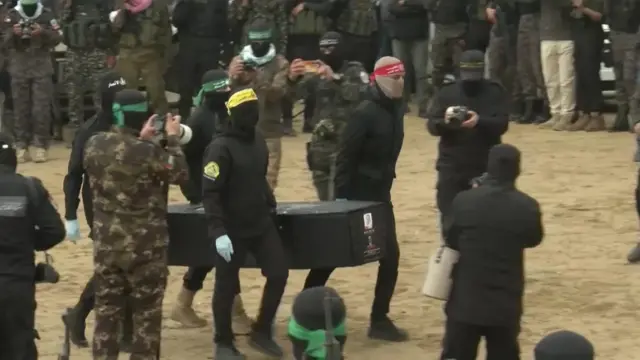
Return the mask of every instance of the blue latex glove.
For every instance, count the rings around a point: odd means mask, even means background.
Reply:
[[[217,238],[215,242],[217,252],[226,262],[230,262],[233,251],[233,247],[230,239],[228,235],[224,235]]]
[[[69,240],[75,243],[76,241],[80,239],[79,225],[77,220],[66,220],[65,222],[66,236]]]
[[[341,198],[337,198],[336,201],[347,201],[347,199]]]

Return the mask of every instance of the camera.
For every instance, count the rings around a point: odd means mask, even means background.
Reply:
[[[153,122],[153,126],[157,133],[160,134],[162,138],[166,138],[166,133],[165,129],[166,123],[166,114],[161,114],[157,113]],[[179,144],[184,145],[188,144],[192,138],[193,132],[192,134],[192,130],[188,125],[180,124]]]
[[[19,25],[20,25],[22,34],[21,39],[25,40],[30,39],[31,39],[32,35],[32,30],[33,22],[29,20],[20,20]]]
[[[253,59],[246,57],[248,56],[243,56],[241,53],[241,59],[245,70],[252,70],[258,68],[259,66]]]
[[[464,106],[454,106],[448,108],[446,112],[446,121],[450,126],[455,127],[460,127],[462,123],[468,119],[468,108]]]

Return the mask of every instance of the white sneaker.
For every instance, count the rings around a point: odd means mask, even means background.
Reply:
[[[48,159],[47,155],[47,150],[43,148],[37,148],[34,150],[33,161],[36,163],[43,163],[47,161]]]
[[[26,163],[26,162],[30,161],[30,155],[27,149],[17,149],[16,154],[18,163]]]

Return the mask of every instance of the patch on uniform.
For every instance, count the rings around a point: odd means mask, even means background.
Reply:
[[[362,71],[360,73],[360,77],[361,81],[365,84],[368,84],[370,81],[369,75],[366,72]]]
[[[209,162],[204,168],[204,177],[214,180],[219,176],[219,165],[215,162]]]

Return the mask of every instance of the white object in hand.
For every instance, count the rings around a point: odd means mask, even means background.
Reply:
[[[180,130],[179,143],[180,145],[184,145],[188,144],[191,140],[193,135],[192,129],[188,126],[183,124],[180,124]]]
[[[457,107],[455,106],[451,106],[447,108],[445,112],[445,123],[449,123],[451,118],[454,114]]]
[[[459,253],[457,251],[445,246],[441,246],[431,258],[429,261],[426,277],[423,285],[422,292],[425,296],[441,300],[448,300],[452,285],[452,279],[451,277],[454,265],[456,264],[459,258]]]

